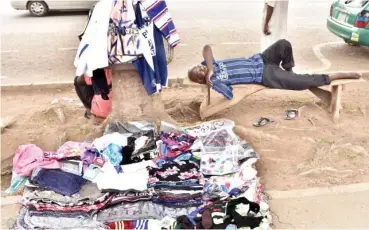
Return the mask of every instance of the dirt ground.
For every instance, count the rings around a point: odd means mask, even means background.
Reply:
[[[333,124],[331,117],[324,105],[309,92],[298,92],[274,90],[264,90],[249,97],[233,108],[219,114],[209,119],[224,118],[233,120],[247,130],[248,134],[247,139],[260,154],[261,158],[257,166],[260,175],[267,189],[286,190],[294,188],[302,188],[354,183],[369,181],[369,81],[363,84],[350,85],[345,88],[340,123]],[[55,150],[63,143],[68,140],[83,141],[86,135],[95,126],[94,121],[83,118],[84,109],[73,90],[45,90],[33,92],[18,92],[12,91],[2,92],[1,105],[1,119],[14,119],[16,123],[5,129],[1,137],[2,181],[2,192],[8,185],[10,176],[12,157],[18,146],[22,144],[33,143],[47,151]],[[203,96],[200,89],[181,88],[177,87],[164,90],[162,94],[166,108],[172,117],[179,122],[192,124],[200,121],[197,111]],[[285,110],[292,108],[300,109],[301,113],[297,119],[288,121],[283,119]],[[273,118],[274,122],[264,127],[256,128],[251,125],[261,116]],[[58,103],[51,105],[53,99],[58,99]],[[72,97],[72,101],[67,100]]]

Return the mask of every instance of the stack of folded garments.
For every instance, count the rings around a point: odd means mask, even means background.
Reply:
[[[184,207],[196,207],[203,204],[202,195],[202,191],[203,187],[200,183],[201,173],[200,174],[198,164],[189,160],[184,161],[170,161],[163,163],[160,168],[149,167],[149,173],[148,188],[154,188],[156,192],[153,198],[153,202],[159,204],[169,207],[181,208]]]
[[[247,142],[240,139],[233,131],[234,123],[228,120],[217,120],[190,127],[183,128],[163,123],[161,129],[161,134],[157,135],[156,125],[148,122],[124,122],[114,121],[107,126],[104,136],[98,138],[92,143],[67,142],[55,152],[45,152],[34,145],[20,146],[14,158],[13,180],[9,191],[14,191],[26,184],[23,196],[23,207],[16,222],[19,229],[43,228],[76,229],[80,228],[105,229],[218,229],[256,228],[268,229],[271,222],[269,208],[263,192],[264,187],[260,183],[254,166],[259,156]]]

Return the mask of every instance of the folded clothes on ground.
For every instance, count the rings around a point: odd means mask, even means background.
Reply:
[[[114,167],[110,162],[106,162],[101,169],[101,171],[96,178],[96,183],[100,190],[106,190],[111,189],[121,191],[132,190],[142,191],[147,190],[147,183],[149,175],[148,171],[147,171],[146,167],[155,165],[152,161],[144,161],[138,163],[120,166],[122,170],[122,173],[118,173]]]
[[[23,205],[31,207],[39,211],[47,211],[68,212],[73,212],[77,211],[84,212],[89,212],[96,211],[101,209],[110,203],[114,196],[115,195],[109,195],[104,201],[90,205],[83,205],[67,206],[63,206],[52,204],[40,202],[32,201],[25,199],[23,199]]]
[[[62,206],[90,205],[104,201],[110,193],[102,193],[94,183],[88,182],[81,186],[81,190],[77,193],[70,196],[65,196],[55,192],[51,190],[47,190],[41,189],[37,187],[33,188],[26,187],[24,190],[23,197],[28,200],[37,202],[50,203]]]
[[[31,178],[32,183],[38,185],[39,187],[55,191],[57,193],[68,196],[72,195],[79,192],[82,186],[85,182],[87,181],[80,176],[55,169],[42,169],[38,168],[33,171]]]
[[[36,228],[43,229],[104,229],[107,227],[100,222],[92,219],[88,213],[78,212],[72,212],[68,213],[49,211],[38,211],[30,210],[24,206],[20,212],[17,221],[17,228],[27,230]]]
[[[246,141],[242,141],[233,133],[234,122],[227,120],[218,120],[191,127],[180,128],[165,123],[163,132],[158,137],[155,124],[147,122],[131,122],[125,123],[115,121],[108,126],[106,135],[96,140],[93,144],[74,142],[67,142],[55,153],[45,153],[36,147],[29,146],[31,152],[36,151],[35,156],[30,157],[20,154],[18,159],[27,169],[33,171],[30,180],[31,184],[27,185],[24,193],[22,209],[17,222],[20,229],[48,228],[69,229],[175,229],[220,229],[255,228],[268,229],[271,218],[268,205],[263,194],[264,188],[259,182],[254,166],[259,156]],[[50,162],[58,158],[57,165],[43,165],[42,161]],[[58,167],[58,169],[43,169],[49,167]]]
[[[139,141],[135,142],[135,149],[133,153],[132,152],[132,157],[137,156],[135,155],[140,155],[151,152],[156,150],[156,140],[155,136],[157,132],[157,128],[155,124],[150,122],[145,121],[123,122],[116,120],[112,121],[106,126],[104,134],[105,135],[117,132],[121,134],[128,134],[135,139],[139,139]],[[143,137],[143,135],[145,140],[141,139],[138,138]]]
[[[96,220],[100,221],[104,223],[125,220],[150,219],[156,219],[160,220],[167,216],[173,218],[175,218],[180,215],[186,215],[191,212],[197,209],[192,207],[186,208],[174,208],[166,207],[162,205],[158,204],[154,204],[153,202],[149,201],[140,201],[135,203],[124,203],[110,207],[105,208],[96,214]]]
[[[148,201],[152,200],[152,193],[148,191],[142,191],[138,192],[138,191],[129,190],[127,191],[119,191],[119,193],[115,194],[109,205],[119,204],[120,203],[127,202],[132,202],[144,201]]]
[[[180,189],[186,187],[188,188],[192,186],[196,187],[200,185],[199,181],[201,174],[199,171],[199,166],[195,163],[191,161],[175,161],[171,162],[167,162],[163,164],[160,168],[149,167],[149,172],[148,187],[153,187],[157,188],[164,187],[170,187],[174,189]]]

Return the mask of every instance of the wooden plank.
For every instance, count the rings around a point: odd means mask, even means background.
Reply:
[[[332,115],[333,117],[333,121],[334,123],[338,123],[340,115],[340,111],[342,107],[341,104],[342,92],[342,85],[338,85],[337,88],[336,98],[334,107]]]
[[[333,112],[335,108],[334,109],[336,102],[337,98],[338,86],[332,86],[331,89],[331,100],[330,105],[329,112],[333,114]]]
[[[221,111],[231,107],[239,103],[242,99],[255,93],[266,88],[267,87],[265,87],[261,85],[247,84],[249,85],[243,85],[243,87],[233,87],[233,99],[229,100],[223,97],[214,98],[213,97],[212,102],[209,106],[207,103],[207,97],[205,97],[200,107],[200,115],[201,119],[204,119]]]
[[[320,88],[310,88],[309,91],[311,92],[316,96],[324,103],[328,106],[332,105],[331,104],[332,96],[331,92]]]
[[[330,85],[333,86],[339,85],[343,85],[353,83],[367,82],[362,78],[359,79],[344,79],[332,81]]]
[[[183,82],[184,85],[192,87],[199,87],[206,91],[207,88],[207,93],[205,93],[205,97],[200,107],[200,117],[204,119],[217,113],[221,111],[231,107],[237,104],[245,97],[247,97],[263,89],[269,89],[266,87],[261,85],[255,84],[233,85],[233,93],[234,95],[232,100],[228,100],[222,97],[216,98],[211,99],[210,89],[207,85],[203,84],[199,84],[192,82],[186,77]],[[330,85],[332,89],[331,88],[331,92],[320,87],[316,88],[309,89],[310,91],[327,105],[330,106],[330,111],[332,114],[332,116],[335,123],[339,120],[339,114],[341,107],[341,101],[343,86],[347,84],[365,82],[361,77],[360,79],[344,79],[340,80],[332,81]]]

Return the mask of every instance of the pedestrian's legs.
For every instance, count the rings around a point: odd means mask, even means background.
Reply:
[[[331,79],[328,75],[324,74],[296,74],[292,72],[282,70],[278,65],[272,65],[266,64],[264,68],[263,85],[272,88],[278,89],[299,90],[303,90],[311,88],[325,85],[329,85],[331,83]]]
[[[295,66],[293,54],[292,46],[290,42],[284,39],[281,39],[273,44],[262,53],[263,60],[265,64],[273,64],[278,66],[281,64],[284,69],[289,71],[290,70]]]
[[[90,110],[91,108],[91,102],[94,95],[94,91],[92,86],[86,84],[84,77],[80,76],[82,77],[75,77],[74,82],[75,89],[78,96],[85,107],[86,109]]]

